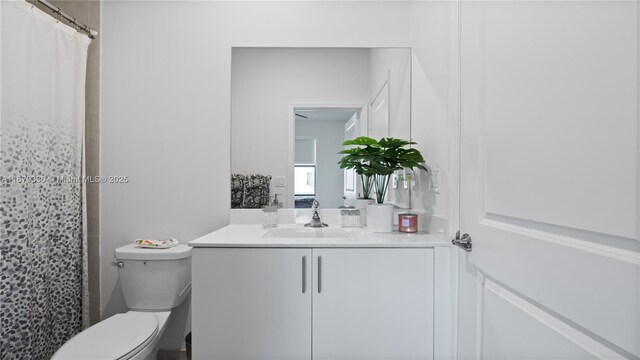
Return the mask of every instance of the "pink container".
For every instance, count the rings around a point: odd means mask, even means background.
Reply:
[[[398,215],[399,217],[398,221],[399,227],[399,231],[407,233],[413,233],[417,232],[418,228],[418,218],[416,214],[407,213],[403,213]]]

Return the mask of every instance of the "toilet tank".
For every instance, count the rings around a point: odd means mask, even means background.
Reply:
[[[169,310],[181,304],[190,293],[191,275],[191,248],[184,243],[168,249],[140,248],[135,243],[115,249],[115,256],[118,267],[119,282],[129,309],[136,310]]]

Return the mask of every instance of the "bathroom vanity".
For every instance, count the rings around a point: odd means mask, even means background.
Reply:
[[[342,228],[337,224],[346,224],[337,206],[356,206],[361,180],[353,170],[344,170],[337,165],[344,140],[361,136],[411,138],[411,50],[407,48],[312,49],[232,48],[231,190],[230,225],[192,241],[192,351],[195,359],[425,359],[453,357],[452,272],[452,251],[449,238],[426,234],[374,233],[358,228]],[[413,185],[405,180],[392,182],[385,201],[403,209],[427,209],[421,199],[412,207],[412,186],[426,188],[427,178],[422,174]],[[301,208],[319,201],[323,207],[317,223],[329,223],[328,228],[312,229],[302,226],[312,219],[310,210]],[[266,217],[255,204],[272,204]],[[306,76],[288,76],[292,67],[299,68]],[[273,206],[274,194],[285,208]],[[265,94],[257,107],[255,93]],[[435,219],[423,213],[422,224]],[[262,229],[263,224],[279,224],[276,228]],[[441,223],[432,229],[446,229]],[[299,103],[301,98],[312,102]]]
[[[432,359],[435,353],[446,353],[450,328],[450,244],[447,239],[427,234],[406,234],[400,233],[376,234],[363,229],[346,229],[335,226],[319,229],[304,228],[301,224],[281,225],[277,228],[265,229],[259,224],[233,224],[190,242],[193,247],[193,321],[193,351],[195,359],[374,359]]]

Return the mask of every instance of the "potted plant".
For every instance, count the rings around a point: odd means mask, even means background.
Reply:
[[[375,144],[369,146],[378,150],[371,153],[366,159],[368,166],[373,174],[376,192],[376,204],[369,204],[367,210],[367,225],[370,230],[376,232],[391,232],[393,228],[393,205],[384,203],[390,180],[393,173],[398,170],[402,170],[408,168],[412,169],[416,168],[428,171],[424,164],[424,159],[420,151],[408,146],[416,144],[415,142],[396,138],[382,138]]]
[[[339,163],[341,169],[352,169],[360,177],[362,190],[361,195],[356,200],[355,207],[360,210],[361,214],[360,216],[361,222],[364,225],[366,221],[366,210],[368,205],[375,201],[371,198],[371,193],[374,187],[374,175],[369,163],[370,159],[380,150],[376,147],[377,141],[369,137],[361,136],[361,137],[343,142],[343,146],[353,146],[338,153],[344,155],[341,159]]]
[[[368,159],[378,151],[377,147],[373,147],[377,144],[377,140],[367,137],[362,136],[352,140],[347,140],[343,142],[343,146],[354,146],[350,148],[340,151],[339,154],[344,154],[339,163],[341,169],[352,169],[360,176],[362,189],[362,199],[370,200],[371,199],[370,195],[373,188],[373,173],[371,170]]]

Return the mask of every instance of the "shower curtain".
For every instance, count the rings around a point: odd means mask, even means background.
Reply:
[[[0,110],[0,359],[49,359],[58,348],[83,328],[88,304],[87,281],[84,185],[82,181],[83,170],[86,58],[90,39],[23,0],[2,0],[0,4],[1,19]]]

